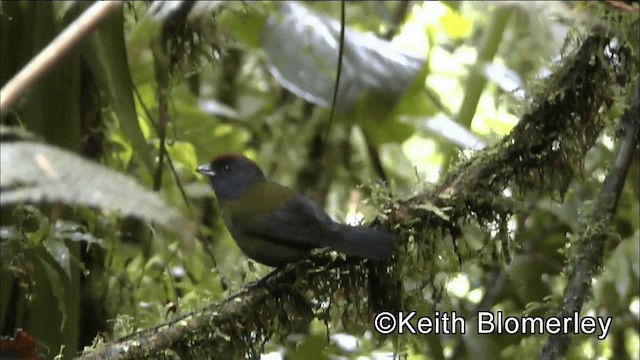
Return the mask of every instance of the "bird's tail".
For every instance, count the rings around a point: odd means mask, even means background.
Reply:
[[[332,248],[353,256],[375,260],[382,260],[391,256],[394,251],[394,239],[391,233],[376,229],[360,227],[356,227],[339,224],[335,224],[337,232],[342,236],[332,244]]]

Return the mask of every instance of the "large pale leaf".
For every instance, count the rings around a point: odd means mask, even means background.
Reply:
[[[340,23],[330,18],[313,14],[301,5],[293,2],[282,2],[280,13],[272,15],[265,26],[261,38],[262,46],[267,56],[270,71],[284,87],[306,100],[321,106],[329,107],[332,101],[338,60]],[[359,32],[346,27],[341,80],[337,105],[339,109],[346,110],[353,106],[360,97],[371,93],[382,94],[390,98],[398,99],[416,78],[421,69],[425,59],[415,54],[411,54],[388,41],[369,34]]]
[[[188,230],[188,224],[175,210],[170,207],[156,194],[145,189],[124,175],[84,159],[70,152],[44,144],[33,142],[0,142],[0,166],[2,170],[0,174],[0,206],[18,203],[49,202],[60,202],[95,207],[108,211],[118,211],[126,215],[133,215],[146,220],[154,222],[171,230],[179,232]]]

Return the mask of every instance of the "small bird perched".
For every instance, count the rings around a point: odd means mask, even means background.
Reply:
[[[392,255],[394,248],[394,240],[392,234],[379,230],[344,225],[335,222],[316,204],[285,186],[269,181],[259,167],[252,161],[244,156],[236,154],[227,154],[216,157],[209,163],[198,167],[197,172],[207,176],[217,197],[225,224],[236,243],[247,256],[262,264],[279,268],[302,259],[314,248],[328,247],[353,256],[375,260],[382,260]]]

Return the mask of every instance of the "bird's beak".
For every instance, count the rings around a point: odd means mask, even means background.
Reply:
[[[215,171],[211,168],[210,164],[203,164],[205,165],[201,165],[197,168],[197,172],[207,176],[214,176],[216,175]]]

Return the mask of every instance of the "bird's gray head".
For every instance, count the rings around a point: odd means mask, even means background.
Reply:
[[[264,174],[257,164],[246,157],[238,154],[225,154],[215,158],[209,163],[202,165],[197,168],[197,172],[207,176],[220,203],[230,200],[236,199],[246,192],[254,184],[265,180]]]

